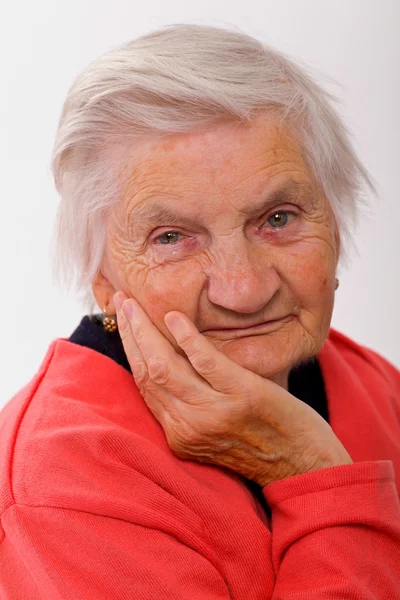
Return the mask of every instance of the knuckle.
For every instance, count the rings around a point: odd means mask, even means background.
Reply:
[[[144,329],[135,325],[134,332],[134,336],[137,343],[138,344],[140,345],[141,341],[142,342],[145,337],[146,333]],[[130,327],[129,323],[128,324]]]
[[[183,335],[179,342],[180,345],[188,355],[192,356],[201,355],[202,353],[199,347],[199,342],[198,338],[191,333],[187,333]]]
[[[214,357],[210,355],[200,352],[192,357],[192,361],[196,369],[205,374],[211,374],[215,372],[217,368],[217,363]]]
[[[187,333],[182,333],[180,337],[179,344],[183,347],[188,349],[192,347],[195,343],[195,338],[192,333],[189,333],[185,332]]]
[[[134,372],[134,377],[137,384],[142,387],[146,386],[146,384],[149,378],[149,375],[146,366],[142,361],[138,362],[137,361],[132,369],[133,374]]]
[[[156,383],[162,385],[166,385],[170,379],[171,373],[171,365],[166,360],[159,357],[153,357],[149,359],[147,366],[149,377]]]

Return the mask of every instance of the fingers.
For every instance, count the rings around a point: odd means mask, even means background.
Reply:
[[[147,405],[162,427],[165,428],[166,422],[165,393],[162,388],[152,381],[149,375],[146,362],[132,333],[130,322],[123,310],[117,310],[117,316],[119,332],[122,340],[129,364],[130,364],[133,376],[139,390]]]
[[[167,327],[187,356],[194,369],[217,391],[227,394],[240,394],[247,385],[251,384],[254,386],[254,378],[259,377],[230,359],[216,348],[207,338],[200,333],[192,322],[182,313],[175,311],[170,311],[164,318]]]
[[[134,336],[132,335],[130,323],[123,310],[117,310],[117,314],[118,330],[123,343],[125,352],[135,380],[139,388],[145,383],[147,376],[147,366],[139,347],[135,340]]]
[[[125,308],[127,304],[133,309],[129,318],[124,315],[124,310],[117,312],[117,317],[122,326],[121,334],[127,356],[136,380],[140,380],[142,385],[148,386],[149,382],[167,390],[183,400],[190,398],[194,401],[208,395],[208,384],[198,375],[185,358],[176,353],[172,345],[157,328],[144,310],[136,300],[131,298],[122,304]]]

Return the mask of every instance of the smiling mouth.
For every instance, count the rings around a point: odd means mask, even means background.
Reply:
[[[242,328],[229,328],[213,329],[203,330],[203,334],[211,335],[219,339],[224,340],[233,339],[242,337],[262,335],[276,331],[284,325],[294,319],[295,315],[289,315],[280,319],[268,321],[250,327]]]

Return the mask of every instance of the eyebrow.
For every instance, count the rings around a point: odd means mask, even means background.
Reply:
[[[153,224],[157,222],[162,222],[168,225],[184,225],[188,227],[194,227],[199,225],[198,220],[180,214],[167,206],[155,202],[150,203],[144,203],[139,207],[131,212],[128,218],[128,229],[138,224],[142,225]],[[249,211],[255,215],[260,215],[274,205],[285,202],[293,203],[296,202],[302,204],[309,202],[315,197],[315,192],[311,184],[304,182],[299,182],[294,180],[290,180],[282,186],[270,194],[267,198],[263,198],[257,203],[252,204]]]

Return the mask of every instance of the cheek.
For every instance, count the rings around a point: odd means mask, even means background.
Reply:
[[[140,277],[141,284],[129,286],[133,295],[141,304],[153,322],[162,333],[172,341],[170,334],[164,323],[164,315],[172,310],[181,311],[196,324],[200,296],[204,285],[204,277],[199,265],[189,260],[185,265],[180,263],[166,265],[148,270],[145,277]]]
[[[303,307],[317,311],[323,311],[330,310],[333,298],[335,272],[336,266],[334,254],[328,245],[320,241],[307,241],[283,256],[280,265],[280,274],[292,293],[298,300]]]

